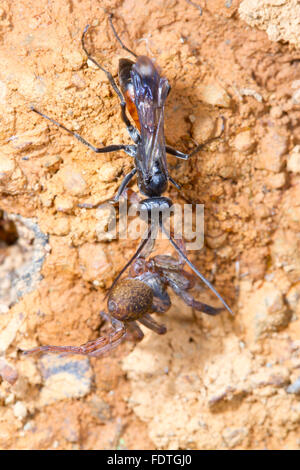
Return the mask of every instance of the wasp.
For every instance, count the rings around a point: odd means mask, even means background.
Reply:
[[[114,144],[103,147],[94,146],[77,133],[72,131],[63,125],[39,111],[34,107],[30,107],[33,111],[70,134],[94,152],[103,154],[123,150],[134,159],[134,168],[124,178],[112,202],[116,204],[127,189],[129,184],[133,178],[137,176],[137,182],[140,193],[146,197],[138,205],[140,216],[147,221],[148,227],[144,237],[135,253],[116,277],[108,293],[109,299],[115,290],[121,277],[131,264],[143,255],[157,228],[153,226],[153,213],[158,214],[158,224],[182,259],[192,270],[214,293],[229,312],[233,314],[231,309],[209,281],[205,278],[187,257],[184,249],[177,244],[173,235],[166,230],[164,223],[164,219],[170,212],[172,201],[163,195],[166,191],[170,183],[180,190],[179,186],[169,173],[168,168],[166,154],[170,154],[180,159],[187,160],[197,153],[207,144],[220,137],[224,130],[224,118],[222,118],[222,126],[220,134],[197,146],[188,154],[182,152],[166,145],[164,133],[164,107],[171,88],[167,79],[161,76],[158,68],[148,56],[138,56],[123,44],[115,29],[112,20],[113,16],[111,13],[108,18],[114,35],[121,47],[134,57],[134,61],[127,59],[120,59],[118,75],[121,91],[118,87],[111,73],[96,61],[88,52],[85,41],[89,26],[85,27],[81,39],[82,47],[88,59],[105,73],[120,102],[121,117],[133,142],[131,145],[121,144]],[[82,203],[81,207],[91,208],[98,207]],[[127,114],[127,109],[131,117],[135,125],[132,124]]]

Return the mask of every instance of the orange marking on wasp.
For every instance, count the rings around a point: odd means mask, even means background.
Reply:
[[[124,97],[126,102],[126,106],[128,111],[135,123],[139,131],[141,130],[140,122],[139,121],[137,109],[135,105],[129,92],[130,91],[125,91],[124,93]]]

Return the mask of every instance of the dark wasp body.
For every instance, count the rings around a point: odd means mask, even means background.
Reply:
[[[108,296],[112,295],[120,278],[125,271],[137,258],[142,256],[146,246],[156,229],[153,225],[151,217],[154,211],[158,215],[159,227],[167,236],[173,246],[180,255],[182,261],[188,264],[197,276],[213,291],[230,313],[233,313],[227,304],[211,284],[188,259],[184,251],[176,243],[173,236],[166,231],[163,221],[166,213],[168,215],[172,200],[162,196],[167,189],[169,180],[177,189],[181,188],[168,173],[166,152],[178,158],[186,160],[199,151],[207,144],[220,137],[224,129],[224,121],[222,117],[222,127],[220,135],[198,146],[189,155],[165,145],[164,132],[164,108],[167,97],[170,91],[170,86],[167,79],[160,76],[159,72],[153,61],[145,56],[138,56],[125,46],[117,34],[111,20],[112,14],[109,19],[114,35],[123,48],[136,58],[135,62],[128,59],[119,59],[119,80],[122,92],[119,89],[112,75],[89,55],[85,45],[85,36],[89,26],[85,28],[81,40],[83,49],[89,60],[105,73],[120,102],[122,119],[134,144],[130,145],[123,144],[111,145],[104,147],[95,147],[78,134],[70,130],[63,125],[45,115],[33,107],[31,109],[57,126],[65,130],[96,153],[106,153],[123,150],[134,159],[135,166],[132,171],[125,176],[114,198],[110,202],[116,203],[124,192],[133,177],[137,175],[137,181],[140,192],[147,197],[138,205],[142,217],[148,220],[147,234],[140,244],[136,252],[115,279],[109,291]],[[136,127],[132,125],[126,113],[126,107],[136,125]],[[98,207],[88,204],[81,204],[80,207],[91,208]]]

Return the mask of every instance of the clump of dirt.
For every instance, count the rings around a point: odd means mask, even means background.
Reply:
[[[242,1],[239,9],[240,17],[252,26],[265,30],[268,36],[271,41],[283,41],[294,44],[298,47],[300,46],[299,29],[300,6],[298,0],[246,0]]]
[[[293,9],[286,8],[294,2],[245,2],[220,0],[202,4],[202,11],[186,0],[139,2],[133,0],[53,2],[11,2],[3,0],[0,10],[0,50],[2,66],[0,72],[0,209],[19,220],[34,224],[36,235],[27,237],[34,244],[40,233],[40,255],[35,258],[35,277],[17,298],[6,301],[0,319],[0,447],[4,449],[118,449],[189,448],[248,449],[299,448],[300,286],[299,225],[300,177],[299,138],[300,72]],[[125,343],[105,358],[43,356],[28,359],[20,351],[42,344],[79,345],[98,336],[102,321],[98,311],[106,309],[104,296],[114,277],[137,247],[135,240],[113,240],[108,230],[110,212],[82,209],[81,204],[100,204],[114,195],[124,175],[133,168],[132,158],[120,152],[99,156],[30,110],[32,105],[97,145],[130,142],[120,118],[120,107],[104,73],[87,60],[79,42],[86,23],[92,25],[87,44],[93,56],[116,76],[119,58],[128,56],[116,41],[108,24],[105,9],[115,12],[115,25],[124,42],[139,54],[153,56],[173,87],[167,101],[165,133],[168,144],[186,152],[215,134],[221,115],[226,119],[225,135],[186,162],[168,156],[170,174],[182,187],[181,194],[171,188],[168,195],[176,202],[194,201],[205,205],[205,247],[188,255],[225,298],[236,314],[233,319],[225,312],[215,319],[195,312],[172,296],[173,305],[164,320],[169,332],[163,337],[148,331],[140,344]],[[199,294],[203,302],[218,305],[215,297],[205,289]],[[12,263],[12,256],[7,252],[5,262]],[[163,252],[173,252],[166,243]],[[271,36],[275,24],[279,34]]]

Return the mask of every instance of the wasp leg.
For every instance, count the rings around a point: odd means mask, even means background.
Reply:
[[[180,159],[188,160],[187,159],[189,158],[189,154],[186,154],[180,151],[168,146],[166,146],[166,151],[167,153],[176,157]]]
[[[121,270],[113,282],[105,297],[106,298],[110,295],[114,287],[122,275],[133,262],[135,259],[139,257],[145,248],[146,247],[147,248],[148,243],[152,241],[151,239],[151,235],[152,235],[154,229],[152,225],[150,224],[147,229],[147,233],[146,237],[142,239],[135,253]]]
[[[181,257],[188,265],[192,270],[202,281],[219,299],[232,316],[234,316],[233,312],[222,297],[213,286],[198,270],[193,264],[187,257],[183,250],[177,245],[173,237],[166,229],[163,224],[163,220],[159,220],[159,224],[162,231],[167,237],[173,246],[176,250],[181,256]]]
[[[176,187],[176,189],[180,191],[181,189],[181,185],[179,184],[169,175],[168,178],[172,184]]]
[[[84,41],[86,33],[90,25],[87,25],[84,30],[82,36],[81,41],[82,47],[88,59],[92,62],[101,70],[105,73],[111,85],[118,97],[120,101],[121,111],[121,115],[122,119],[126,126],[128,132],[133,141],[137,144],[140,140],[140,136],[139,132],[131,123],[126,113],[126,103],[122,94],[117,86],[115,81],[113,77],[109,71],[108,71],[102,66],[94,59],[90,55],[86,49]]]
[[[115,196],[111,199],[104,201],[99,204],[92,204],[86,203],[78,204],[78,207],[88,209],[95,209],[99,207],[105,203],[109,203],[114,204],[118,203],[120,198],[126,189],[127,186],[136,173],[136,168],[134,168],[130,173],[125,176]]]
[[[63,129],[73,136],[83,144],[90,148],[92,150],[97,153],[108,153],[120,150],[124,150],[127,154],[131,156],[135,156],[136,152],[136,145],[125,145],[123,144],[111,145],[104,147],[96,147],[91,144],[78,134],[72,131],[63,125],[59,123],[53,119],[44,114],[32,106],[31,105],[30,109],[44,118],[48,120],[58,127]]]
[[[113,203],[117,203],[127,187],[132,178],[134,177],[137,171],[137,170],[135,167],[132,171],[125,176],[116,194],[109,202]]]
[[[166,152],[180,159],[188,160],[191,157],[197,153],[201,150],[207,145],[221,137],[224,131],[225,127],[225,120],[224,116],[221,116],[222,122],[222,124],[220,132],[218,136],[214,137],[199,145],[193,150],[188,154],[181,152],[180,151],[168,146],[166,146]]]

